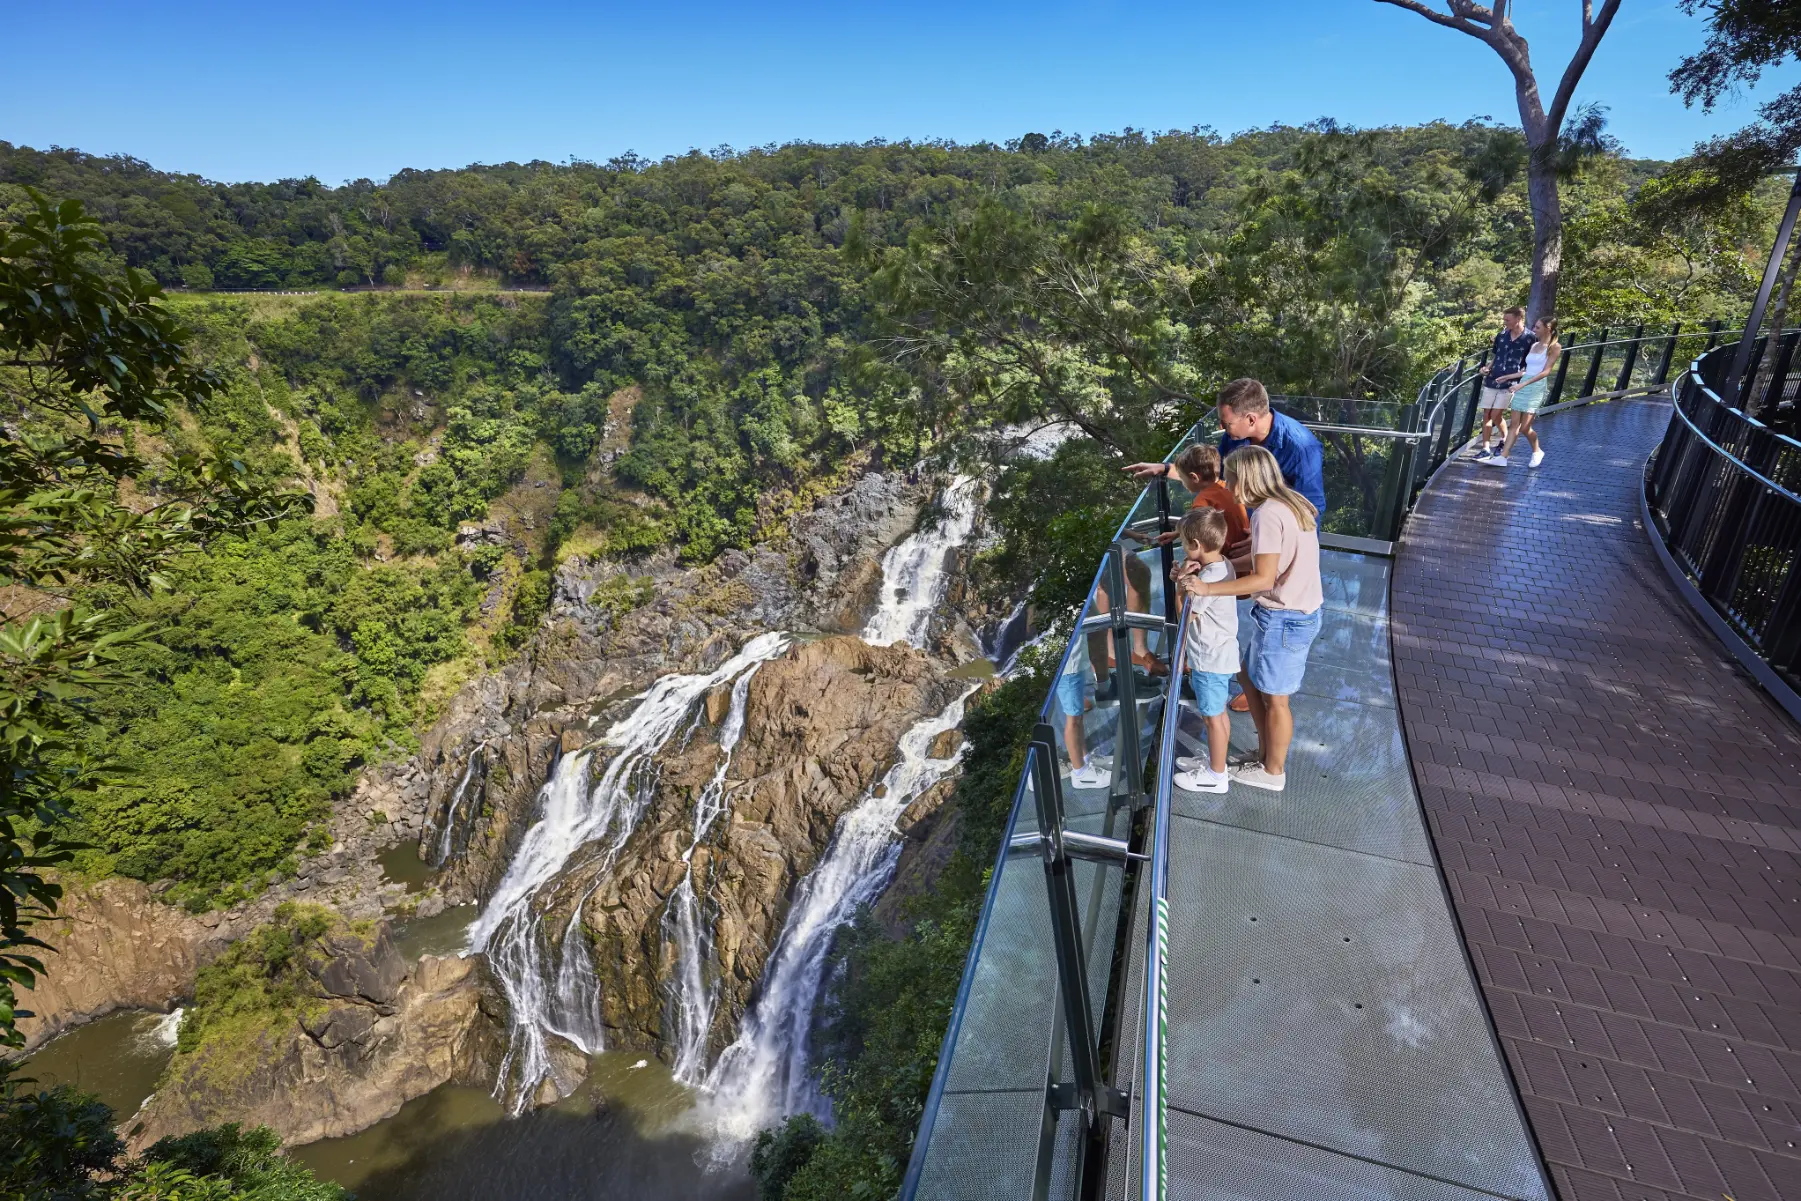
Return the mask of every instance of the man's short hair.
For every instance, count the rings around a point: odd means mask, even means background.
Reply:
[[[1503,316],[1523,319],[1525,315],[1525,311],[1523,307],[1519,306],[1511,306],[1503,310]]]
[[[1223,549],[1228,533],[1227,521],[1224,514],[1217,508],[1205,507],[1192,509],[1184,515],[1179,524],[1179,533],[1185,543],[1192,542],[1198,544],[1202,550],[1210,553]]]
[[[1259,380],[1248,378],[1239,378],[1228,383],[1220,390],[1217,400],[1218,405],[1231,407],[1237,414],[1255,416],[1270,412],[1269,394]]]
[[[1221,473],[1221,460],[1217,447],[1210,443],[1197,443],[1184,450],[1175,461],[1175,466],[1183,475],[1196,477],[1203,486],[1217,482]]]

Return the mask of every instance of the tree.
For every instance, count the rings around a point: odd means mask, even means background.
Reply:
[[[1508,14],[1508,0],[1496,0],[1492,8],[1462,0],[1446,0],[1448,14],[1421,0],[1377,0],[1415,13],[1435,23],[1476,38],[1491,47],[1512,73],[1527,151],[1528,192],[1534,227],[1534,243],[1528,313],[1532,320],[1555,312],[1563,249],[1563,219],[1559,189],[1559,171],[1567,173],[1571,146],[1599,138],[1599,127],[1594,111],[1571,113],[1574,91],[1618,10],[1621,0],[1603,0],[1598,13],[1592,0],[1581,0],[1582,38],[1564,70],[1548,108],[1544,105],[1525,38],[1517,32]],[[1566,133],[1566,120],[1577,117]]]
[[[1801,56],[1801,7],[1778,0],[1682,0],[1685,13],[1707,13],[1710,33],[1702,50],[1685,58],[1670,74],[1671,88],[1691,107],[1699,102],[1705,111],[1712,111],[1721,97],[1738,88],[1755,86],[1765,70]],[[1704,143],[1671,171],[1686,184],[1675,198],[1692,208],[1714,207],[1750,192],[1764,175],[1790,166],[1801,147],[1801,85],[1796,85],[1759,107],[1759,120],[1732,134]],[[1779,334],[1786,320],[1797,272],[1801,270],[1801,238],[1792,241],[1769,319],[1769,328]],[[1775,358],[1773,351],[1763,359],[1757,382],[1742,401],[1753,415],[1766,393]]]
[[[132,427],[163,427],[183,405],[203,405],[214,390],[214,377],[188,356],[189,332],[162,306],[159,286],[143,271],[110,276],[91,266],[104,242],[100,229],[75,200],[54,206],[33,192],[34,208],[0,238],[0,595],[0,1045],[19,1046],[15,986],[30,987],[44,969],[35,952],[49,948],[28,927],[53,913],[61,890],[44,872],[68,859],[74,848],[60,833],[71,795],[96,785],[104,766],[83,759],[78,737],[94,720],[88,704],[98,691],[124,683],[119,656],[152,632],[125,620],[114,602],[168,588],[171,562],[223,535],[256,527],[311,503],[307,497],[254,484],[241,464],[177,455],[154,463],[130,448]]]

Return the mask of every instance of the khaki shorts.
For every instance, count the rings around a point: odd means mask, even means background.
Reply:
[[[1509,408],[1511,403],[1511,389],[1506,387],[1496,388],[1484,386],[1481,393],[1481,406],[1483,410],[1505,410]]]

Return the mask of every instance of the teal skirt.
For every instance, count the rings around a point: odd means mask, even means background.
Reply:
[[[1524,414],[1535,414],[1545,402],[1548,396],[1549,386],[1549,379],[1542,379],[1523,386],[1511,397],[1510,407],[1512,411]]]

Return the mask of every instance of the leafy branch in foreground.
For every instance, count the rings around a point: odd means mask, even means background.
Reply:
[[[55,206],[33,193],[34,209],[0,235],[0,614],[0,1045],[22,1046],[16,988],[32,986],[45,967],[35,952],[50,949],[29,927],[54,914],[62,889],[45,874],[78,849],[59,833],[71,795],[94,786],[104,767],[81,756],[78,735],[91,723],[90,698],[129,679],[119,659],[126,649],[151,637],[151,627],[129,623],[117,603],[169,587],[165,569],[179,556],[205,547],[215,538],[260,526],[310,506],[310,497],[254,484],[242,464],[180,456],[156,463],[131,448],[136,432],[164,428],[181,405],[201,405],[214,393],[214,378],[187,353],[191,334],[162,306],[160,287],[142,271],[113,276],[93,267],[104,244],[100,228],[73,200]]]

